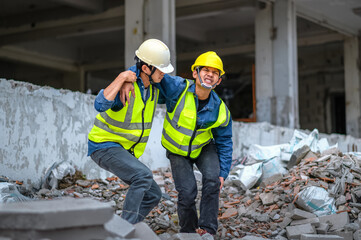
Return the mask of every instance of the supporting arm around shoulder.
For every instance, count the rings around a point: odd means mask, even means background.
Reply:
[[[131,71],[127,70],[119,74],[115,79],[108,87],[104,89],[104,96],[107,100],[112,101],[113,101],[125,82],[133,83],[136,81],[137,77],[135,73]]]

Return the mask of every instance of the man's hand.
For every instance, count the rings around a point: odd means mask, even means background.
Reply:
[[[135,98],[135,94],[134,87],[133,83],[127,82],[125,82],[120,90],[120,99],[124,107],[126,103],[126,102],[130,103],[130,99],[129,92],[131,91],[134,98]]]
[[[220,192],[222,190],[224,183],[224,178],[223,177],[219,177],[220,183]]]
[[[137,79],[136,73],[133,72],[129,70],[126,71],[122,72],[118,75],[117,79],[118,78],[123,79],[124,84],[126,82],[134,83]]]

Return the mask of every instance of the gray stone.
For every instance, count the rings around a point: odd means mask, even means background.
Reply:
[[[300,236],[303,234],[315,234],[316,232],[315,228],[310,224],[309,223],[307,224],[302,225],[290,226],[286,227],[287,237],[290,239],[300,239]]]
[[[280,228],[284,229],[286,227],[292,222],[292,219],[288,217],[284,217],[283,221],[279,224]]]
[[[127,238],[137,238],[143,240],[161,240],[145,222],[140,222],[138,223],[133,225],[135,229],[134,231],[127,236]]]
[[[265,188],[266,186],[278,181],[282,179],[283,177],[284,176],[280,173],[276,173],[278,174],[272,175],[272,176],[262,180],[261,185],[260,183],[260,187]]]
[[[343,240],[343,237],[341,237],[337,235],[328,235],[312,234],[302,234],[300,240]]]
[[[123,219],[119,216],[114,214],[111,220],[104,224],[104,227],[107,231],[123,238],[125,238],[135,231],[135,229],[132,224]]]
[[[304,146],[298,149],[294,152],[293,153],[290,159],[290,160],[287,165],[287,168],[290,169],[294,166],[299,164],[300,162],[303,158],[310,150],[310,148],[306,145],[304,145]]]
[[[358,230],[354,232],[353,235],[354,240],[361,240],[361,230]]]
[[[290,225],[292,226],[297,225],[305,224],[309,223],[313,226],[318,227],[320,224],[319,218],[309,218],[307,219],[293,220]]]
[[[293,209],[291,218],[297,220],[311,218],[313,218],[318,217],[314,214],[300,209],[296,208],[294,209]]]
[[[199,234],[195,233],[176,233],[178,234],[174,234],[170,240],[202,240],[202,238]]]
[[[246,236],[242,238],[240,239],[242,240],[265,240],[265,238],[254,236]]]
[[[328,215],[319,217],[320,221],[320,223],[329,223],[331,224],[331,228],[329,230],[330,232],[335,231],[341,229],[343,229],[345,225],[349,223],[349,216],[347,212],[341,212],[343,213]]]
[[[68,199],[41,201],[20,202],[1,204],[0,207],[0,229],[23,229],[46,230],[85,226],[102,225],[112,218],[114,210],[107,204],[91,199],[76,199],[70,198]]]
[[[325,223],[320,223],[318,227],[316,229],[317,233],[320,234],[326,234],[331,226],[329,224]]]
[[[259,195],[264,206],[265,205],[270,205],[274,203],[275,202],[274,199],[275,195],[271,192],[267,193],[262,193]]]
[[[335,231],[337,232],[327,233],[328,234],[333,235],[337,235],[344,238],[344,240],[353,240],[353,232],[349,232]]]

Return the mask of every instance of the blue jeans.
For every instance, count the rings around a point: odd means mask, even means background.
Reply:
[[[194,233],[198,227],[206,230],[211,234],[216,234],[218,226],[218,220],[217,220],[219,205],[219,196],[220,186],[219,175],[220,171],[219,160],[214,143],[207,144],[209,145],[204,146],[200,155],[197,159],[190,159],[167,151],[167,156],[170,160],[173,178],[175,183],[176,190],[178,191],[178,210],[179,224],[181,228],[179,232]],[[202,174],[202,194],[200,206],[200,216],[198,220],[195,202],[197,195],[197,185],[193,170],[193,164],[197,164],[196,165]]]
[[[121,147],[112,147],[110,148],[100,149],[91,154],[91,158],[101,167],[106,170],[111,172],[130,186],[129,188],[123,205],[122,218],[133,224],[137,223],[143,220],[154,207],[158,205],[162,194],[160,189],[156,182],[153,179],[152,171],[126,150]]]

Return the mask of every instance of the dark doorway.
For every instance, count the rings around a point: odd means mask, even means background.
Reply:
[[[346,123],[345,114],[346,116],[345,109],[345,94],[343,93],[332,93],[330,97],[331,97],[331,109],[332,129],[332,133],[346,134]]]

